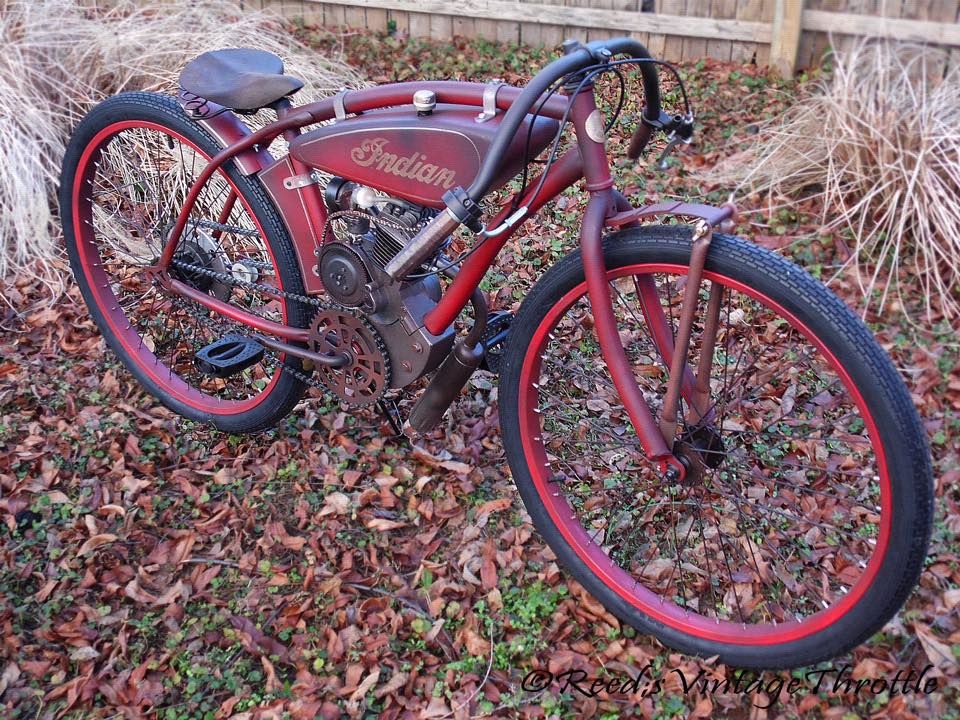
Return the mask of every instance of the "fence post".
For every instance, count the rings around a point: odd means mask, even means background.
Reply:
[[[797,56],[802,27],[803,0],[776,0],[772,30],[770,57],[770,64],[785,78],[792,77],[796,66]]]

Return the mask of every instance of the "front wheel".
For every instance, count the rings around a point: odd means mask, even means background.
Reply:
[[[932,474],[926,440],[908,393],[891,362],[861,322],[819,282],[784,259],[735,237],[715,235],[708,255],[687,365],[697,371],[708,303],[720,301],[719,324],[710,365],[709,406],[696,412],[682,399],[673,450],[689,468],[683,482],[668,482],[646,457],[606,368],[596,339],[580,254],[576,251],[548,271],[526,299],[512,327],[501,376],[499,417],[510,467],[530,517],[565,567],[616,616],[674,648],[750,668],[797,667],[832,658],[869,638],[895,614],[916,583],[924,561],[932,520]],[[669,375],[660,351],[673,346],[648,331],[654,325],[676,332],[692,243],[688,228],[659,226],[625,230],[604,239],[604,254],[620,337],[650,408],[657,417]]]

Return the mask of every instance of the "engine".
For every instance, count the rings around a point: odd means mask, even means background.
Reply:
[[[334,301],[363,315],[381,335],[389,353],[392,368],[391,387],[403,387],[436,367],[450,351],[455,336],[451,329],[440,336],[434,336],[423,327],[423,317],[438,303],[442,290],[439,279],[425,267],[406,280],[397,282],[384,272],[383,268],[437,212],[341,178],[332,178],[323,194],[328,211],[334,219],[334,237],[327,238],[319,253],[317,272],[327,293]]]

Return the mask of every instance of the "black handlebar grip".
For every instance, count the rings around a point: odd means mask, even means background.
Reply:
[[[654,128],[650,125],[641,121],[632,136],[627,152],[628,159],[637,160],[645,149],[652,135]]]
[[[571,73],[575,72],[596,62],[589,50],[584,46],[551,62],[533,77],[503,116],[503,118],[478,172],[466,192],[469,198],[478,204],[484,198],[500,170],[510,144],[514,141],[518,129],[530,110],[554,82]]]
[[[611,55],[626,54],[636,58],[651,58],[649,51],[638,41],[626,37],[591,42],[580,46],[571,45],[567,54],[553,61],[534,76],[506,112],[478,172],[466,192],[469,198],[478,204],[484,198],[501,168],[509,147],[513,141],[521,124],[533,106],[555,81],[599,62],[598,51],[607,49]],[[661,102],[657,67],[652,63],[640,63],[639,68],[644,86],[645,100],[644,117],[655,123],[660,122]]]

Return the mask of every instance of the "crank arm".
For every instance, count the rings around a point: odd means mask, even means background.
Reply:
[[[334,355],[317,353],[310,350],[260,335],[252,335],[251,338],[265,347],[276,351],[285,353],[322,365],[334,368],[344,367],[354,361],[349,352],[342,352]]]
[[[253,329],[294,342],[306,343],[309,339],[309,329],[295,328],[254,315],[165,274],[157,274],[155,278],[164,288],[173,293],[191,300],[233,321],[247,326]],[[336,368],[344,366],[353,361],[348,353],[340,353],[333,355],[318,353],[277,340],[259,335],[254,335],[253,339],[266,347],[323,365]]]

